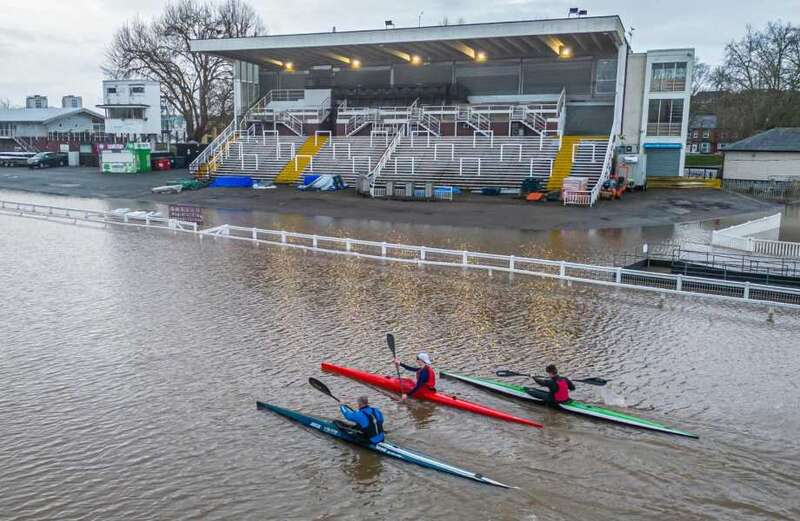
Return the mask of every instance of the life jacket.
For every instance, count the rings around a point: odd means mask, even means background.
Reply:
[[[553,398],[555,402],[559,403],[563,403],[569,401],[570,399],[568,384],[566,380],[558,376],[557,376],[552,379],[555,383],[557,387],[557,391],[553,394]]]
[[[384,433],[383,425],[383,421],[378,419],[373,408],[371,407],[365,407],[360,409],[360,412],[364,414],[368,419],[368,423],[367,427],[363,428],[359,426],[359,428],[365,437],[371,440],[373,437]]]
[[[435,387],[436,385],[436,374],[434,369],[430,365],[425,365],[422,371],[426,371],[428,378],[425,385],[426,390],[432,391],[436,391]]]

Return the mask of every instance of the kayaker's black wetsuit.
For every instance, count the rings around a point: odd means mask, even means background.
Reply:
[[[561,403],[566,403],[570,401],[569,392],[575,390],[575,386],[567,377],[556,376],[552,378],[542,378],[534,377],[536,383],[547,388],[548,392],[545,401],[547,405],[555,406]]]

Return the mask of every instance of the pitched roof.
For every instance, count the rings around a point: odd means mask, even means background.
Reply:
[[[23,108],[17,109],[0,110],[0,121],[7,122],[46,123],[68,116],[83,113],[96,118],[105,119],[102,115],[85,108]]]
[[[726,146],[724,151],[749,151],[772,152],[800,152],[800,127],[793,128],[775,128],[758,134]]]

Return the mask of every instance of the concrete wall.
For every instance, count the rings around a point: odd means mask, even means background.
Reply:
[[[642,116],[644,89],[646,70],[646,54],[642,53],[628,55],[628,60],[623,111],[622,134],[622,144],[629,145],[640,145],[642,128]]]
[[[765,181],[775,177],[791,177],[800,180],[800,153],[747,152],[736,152],[731,151],[725,152],[724,161],[724,179],[752,180]]]

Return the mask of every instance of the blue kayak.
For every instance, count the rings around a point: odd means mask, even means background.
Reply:
[[[268,410],[281,416],[305,426],[380,454],[442,472],[468,479],[484,484],[505,488],[514,488],[486,477],[436,460],[420,452],[400,447],[387,441],[374,444],[363,438],[358,431],[353,430],[332,421],[304,414],[267,403],[257,401],[257,408],[261,410]]]

